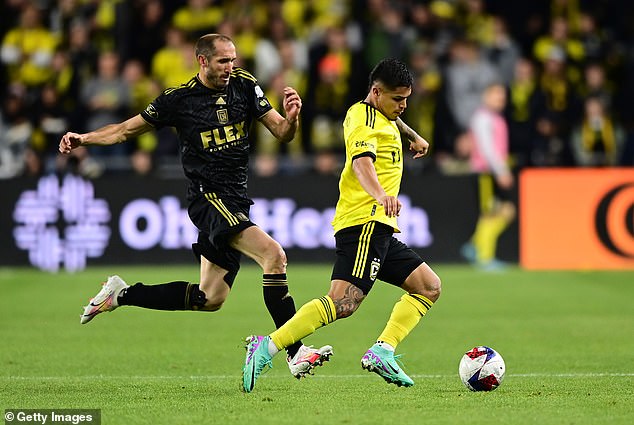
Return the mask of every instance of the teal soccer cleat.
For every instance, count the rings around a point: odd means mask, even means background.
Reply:
[[[268,345],[270,340],[270,336],[253,336],[253,335],[246,338],[246,352],[245,364],[243,368],[243,390],[248,393],[252,391],[255,385],[255,382],[263,370],[267,365],[272,369],[272,357],[268,351]]]
[[[365,354],[362,358],[361,361],[362,368],[376,373],[389,383],[393,383],[400,387],[402,386],[409,387],[414,385],[414,381],[402,371],[397,362],[397,359],[401,356],[394,356],[394,352],[382,348],[379,344],[374,344]]]

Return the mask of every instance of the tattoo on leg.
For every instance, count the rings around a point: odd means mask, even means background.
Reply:
[[[362,291],[357,287],[351,284],[347,288],[342,298],[333,301],[336,309],[336,318],[345,318],[350,316],[358,307],[362,301],[365,297]]]

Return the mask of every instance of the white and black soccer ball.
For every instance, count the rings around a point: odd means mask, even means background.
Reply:
[[[505,363],[500,354],[490,347],[484,346],[477,346],[466,352],[461,359],[459,366],[459,374],[460,378],[466,387],[473,391],[491,391],[497,388],[502,382],[504,378],[506,370]]]

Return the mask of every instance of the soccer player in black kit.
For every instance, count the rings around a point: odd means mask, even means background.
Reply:
[[[234,66],[237,50],[229,37],[219,34],[208,34],[201,37],[194,46],[199,73],[182,86],[167,89],[139,114],[121,123],[108,125],[89,133],[81,134],[68,132],[61,139],[58,150],[65,155],[78,146],[93,145],[110,145],[123,142],[146,132],[166,126],[174,127],[178,133],[182,163],[185,175],[189,181],[188,196],[190,218],[199,230],[198,241],[191,247],[200,261],[200,284],[180,281],[151,285],[139,283],[129,287],[119,276],[110,276],[101,290],[84,309],[80,323],[86,323],[99,314],[126,305],[162,310],[189,310],[214,311],[219,310],[229,293],[240,266],[240,257],[244,254],[256,261],[263,270],[263,289],[265,304],[277,327],[282,325],[295,314],[294,302],[288,291],[286,268],[287,259],[282,246],[249,219],[249,208],[252,203],[247,194],[249,132],[253,119],[260,121],[280,142],[289,142],[295,137],[302,100],[293,88],[285,87],[283,105],[285,117],[273,109],[254,77],[246,71]],[[299,379],[332,356],[332,347],[328,345],[317,349],[298,343],[288,349],[287,361],[292,374]]]

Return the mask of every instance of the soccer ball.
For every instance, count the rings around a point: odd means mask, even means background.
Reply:
[[[465,386],[472,391],[491,391],[497,388],[501,384],[504,377],[506,369],[504,359],[493,349],[486,346],[477,346],[465,353],[462,358],[459,365],[459,376]]]

